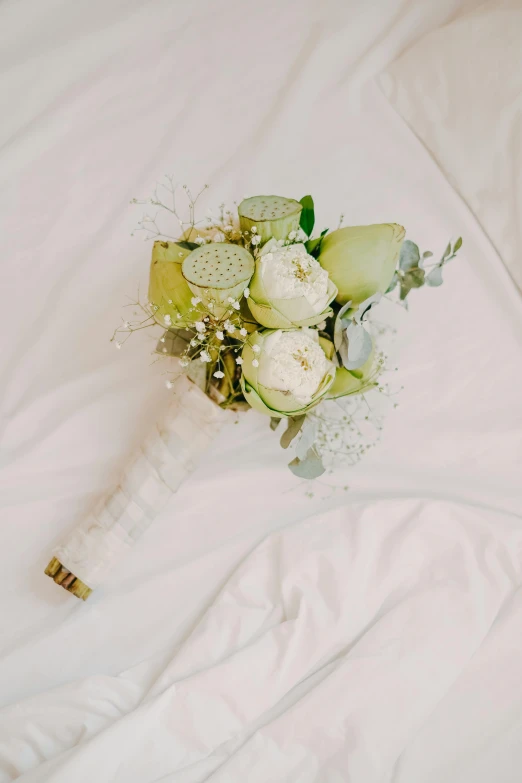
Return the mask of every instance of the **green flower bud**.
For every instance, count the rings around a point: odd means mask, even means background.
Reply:
[[[316,330],[301,329],[288,331],[276,330],[267,330],[251,334],[243,348],[241,385],[246,400],[253,408],[274,418],[279,418],[299,415],[307,412],[317,405],[326,394],[334,380],[335,366],[328,358],[323,347],[328,341],[320,342]]]
[[[376,385],[374,379],[377,374],[374,364],[374,349],[367,361],[359,368],[355,370],[349,370],[344,367],[337,367],[334,381],[328,391],[327,399],[332,399],[361,393]]]
[[[323,268],[327,270],[331,279],[338,288],[337,302],[344,304],[351,301],[354,307],[377,292],[383,293],[388,289],[395,271],[405,233],[404,228],[397,224],[378,224],[374,225],[341,228],[325,236],[320,247],[319,262]]]
[[[193,295],[182,274],[182,261],[190,254],[191,250],[183,245],[173,242],[155,241],[153,247],[150,271],[148,299],[150,303],[159,309],[154,310],[155,319],[163,326],[173,326],[184,327],[191,319],[186,316],[192,306],[191,299]]]

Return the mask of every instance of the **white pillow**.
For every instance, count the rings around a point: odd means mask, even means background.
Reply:
[[[492,0],[471,12],[428,34],[391,65],[378,81],[391,102],[422,141],[479,220],[517,284],[522,289],[522,0]]]

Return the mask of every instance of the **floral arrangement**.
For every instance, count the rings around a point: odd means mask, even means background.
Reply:
[[[378,386],[385,358],[377,349],[371,318],[382,297],[397,292],[399,302],[406,304],[410,291],[425,284],[436,287],[442,283],[442,267],[454,257],[463,241],[448,246],[441,260],[430,265],[431,252],[420,253],[418,246],[405,238],[405,229],[396,223],[341,227],[331,231],[325,229],[314,237],[315,217],[313,198],[307,195],[299,201],[279,196],[256,196],[244,199],[234,213],[221,207],[217,221],[210,218],[202,225],[194,222],[194,204],[189,190],[190,218],[188,226],[181,221],[182,235],[173,241],[163,238],[156,222],[146,216],[140,225],[146,232],[162,237],[154,242],[150,275],[149,300],[145,308],[149,324],[158,323],[166,329],[159,352],[180,356],[180,365],[220,407],[238,409],[250,407],[270,417],[273,430],[284,419],[288,425],[281,442],[285,448],[300,433],[303,443],[290,467],[298,476],[313,478],[325,470],[306,418],[315,412],[322,401],[361,394]],[[165,208],[165,203],[156,197],[151,203]],[[166,381],[170,389],[174,379]]]
[[[233,212],[221,205],[218,216],[202,222],[195,219],[196,201],[188,189],[189,221],[180,219],[176,205],[176,190],[171,179],[166,180],[170,202],[156,194],[146,203],[162,208],[179,223],[179,236],[164,233],[155,217],[144,215],[138,229],[154,240],[147,303],[138,304],[144,316],[137,321],[124,321],[112,338],[118,349],[135,330],[159,325],[164,329],[156,349],[160,356],[177,356],[176,369],[167,377],[167,387],[176,389],[181,376],[185,375],[185,400],[195,399],[194,387],[204,393],[208,410],[178,407],[167,428],[171,441],[162,432],[148,449],[143,449],[144,461],[125,475],[154,476],[160,495],[164,485],[174,492],[188,472],[178,453],[188,454],[180,441],[183,417],[206,423],[214,434],[220,428],[213,424],[218,411],[254,409],[268,417],[273,430],[286,421],[280,442],[285,449],[293,442],[295,455],[288,466],[299,478],[315,479],[325,471],[319,410],[326,401],[360,396],[380,385],[386,358],[377,345],[378,330],[371,321],[382,300],[389,297],[405,307],[412,288],[441,285],[444,266],[455,257],[463,240],[449,244],[439,261],[433,262],[431,251],[421,252],[399,223],[386,223],[364,226],[343,226],[315,233],[314,201],[309,195],[299,200],[273,195],[245,198]],[[117,529],[120,540],[135,539],[135,520],[130,521],[129,502],[141,510],[144,506],[144,481],[130,489],[123,479],[117,514],[110,498],[72,543],[55,553],[46,573],[83,599],[90,593],[101,561],[107,560],[107,542]],[[166,458],[164,442],[175,443]],[[165,467],[171,457],[176,466]],[[191,464],[198,454],[190,453]]]

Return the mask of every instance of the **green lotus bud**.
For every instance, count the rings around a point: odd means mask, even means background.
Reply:
[[[274,418],[294,416],[306,413],[319,403],[333,383],[335,374],[335,366],[327,357],[323,346],[319,341],[318,332],[309,328],[289,331],[275,330],[267,330],[250,335],[243,348],[241,385],[246,400],[253,408]]]
[[[191,299],[193,295],[182,274],[182,262],[192,251],[182,243],[155,241],[153,247],[150,271],[148,298],[151,304],[159,309],[154,310],[155,319],[163,326],[177,326],[182,327],[187,325],[187,313],[192,308]]]
[[[351,301],[354,307],[377,292],[383,293],[388,289],[396,268],[405,232],[404,228],[397,224],[379,224],[375,225],[340,228],[325,236],[320,247],[319,262],[323,268],[327,270],[332,280],[338,288],[337,302],[344,304]]]
[[[240,224],[242,232],[250,232],[260,238],[258,244],[262,245],[271,238],[286,240],[291,232],[297,232],[299,228],[302,205],[297,201],[279,196],[256,196],[242,200],[238,208]]]
[[[264,247],[257,259],[255,273],[250,283],[248,305],[253,315],[260,324],[268,328],[283,329],[316,325],[332,314],[332,310],[328,306],[337,294],[337,289],[330,280],[328,274],[312,256],[308,255],[304,244],[294,244],[283,247],[279,247],[273,238]]]
[[[375,385],[374,379],[377,375],[374,363],[374,350],[371,354],[367,361],[359,368],[355,370],[349,370],[344,367],[338,367],[336,370],[335,379],[328,392],[327,399],[333,399],[350,395],[362,393]]]
[[[230,300],[239,300],[247,287],[254,272],[254,257],[244,248],[230,243],[210,243],[202,246],[192,251],[183,262],[182,269],[183,275],[191,291],[198,296],[213,315],[220,318],[231,306]]]

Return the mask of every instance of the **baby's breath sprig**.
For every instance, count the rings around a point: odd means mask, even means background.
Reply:
[[[152,206],[158,208],[153,217],[147,213],[138,221],[137,227],[131,235],[141,231],[145,233],[144,241],[159,239],[165,239],[175,241],[180,237],[165,233],[158,223],[158,216],[162,210],[172,215],[178,226],[182,236],[189,238],[198,225],[202,225],[205,221],[196,219],[196,205],[205,191],[209,188],[207,184],[194,196],[187,185],[177,186],[172,175],[165,175],[162,181],[157,183],[152,196],[146,199],[131,199],[131,204]],[[185,204],[183,209],[188,212],[188,219],[184,217],[180,207],[178,207],[177,196],[180,188],[185,195]]]
[[[129,320],[121,315],[121,324],[116,327],[110,340],[114,344],[117,349],[121,348],[134,332],[143,330],[157,325],[152,304],[142,304],[139,299],[139,293],[137,300],[132,300],[123,307],[133,307],[134,311],[133,315],[137,317]]]

